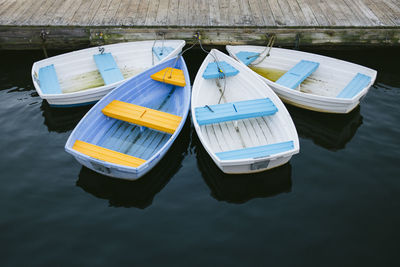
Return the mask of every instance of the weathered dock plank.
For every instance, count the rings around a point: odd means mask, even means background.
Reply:
[[[154,39],[157,32],[163,31],[167,38],[177,38],[192,42],[193,34],[200,30],[202,34],[203,42],[207,44],[264,44],[267,40],[267,35],[273,33],[277,35],[276,45],[333,45],[337,44],[350,45],[400,45],[400,0],[394,0],[225,0],[58,0],[0,0],[0,49],[40,48],[43,41],[40,37],[41,32],[47,33],[45,42],[47,47],[62,48],[68,44],[70,48],[82,46],[96,45],[100,42],[110,43],[124,41]]]

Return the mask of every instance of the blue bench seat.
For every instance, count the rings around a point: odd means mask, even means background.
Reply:
[[[45,94],[61,94],[62,92],[59,83],[55,68],[53,64],[46,66],[39,69],[38,80],[39,78],[40,87],[41,91]]]
[[[124,78],[111,53],[102,53],[104,54],[99,54],[93,55],[96,65],[106,85],[114,83],[123,80]]]
[[[203,74],[203,78],[206,79],[211,79],[228,77],[237,75],[240,71],[236,69],[225,61],[218,61],[218,66],[216,62],[212,62],[208,64]]]
[[[257,158],[266,157],[271,155],[280,153],[286,151],[292,150],[294,147],[293,141],[286,141],[288,142],[283,142],[266,145],[246,148],[234,150],[227,151],[216,153],[216,156],[221,160],[233,160],[246,159],[253,158],[253,159]]]
[[[258,57],[260,54],[261,53],[245,51],[240,51],[240,52],[236,54],[236,57],[242,62],[246,65],[248,65],[255,61]]]
[[[175,49],[171,47],[153,47],[152,50],[154,54],[155,54],[159,61],[163,59],[168,55]]]
[[[276,83],[289,88],[294,89],[298,87],[301,83],[317,69],[319,65],[319,63],[310,61],[302,60],[298,63],[288,71],[276,81]]]
[[[356,95],[370,83],[371,79],[372,78],[368,76],[360,73],[357,73],[357,74],[347,85],[337,96],[339,98],[351,98],[355,96]]]
[[[195,114],[198,124],[201,125],[224,122],[227,121],[237,120],[256,117],[266,116],[275,114],[278,110],[277,108],[269,98],[264,98],[262,99],[258,99],[235,102],[199,107],[195,107]]]

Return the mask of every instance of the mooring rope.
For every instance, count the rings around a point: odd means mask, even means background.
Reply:
[[[202,51],[209,55],[211,55],[214,59],[214,63],[215,61],[218,71],[218,73],[222,73],[222,78],[220,78],[219,74],[216,80],[216,84],[221,94],[221,95],[218,101],[218,103],[219,105],[224,95],[226,88],[226,77],[225,73],[223,69],[218,62],[218,60],[217,56],[212,53],[211,52],[204,49],[201,42],[201,37],[199,33],[198,33],[194,36],[198,39],[199,45]],[[221,79],[223,79],[224,83],[223,89],[221,89],[221,85],[219,81]]]
[[[253,66],[257,65],[265,60],[266,57],[270,56],[270,52],[275,41],[276,37],[276,35],[274,34],[272,34],[271,38],[270,38],[268,43],[264,50],[260,54],[252,56],[248,56],[247,59],[249,59],[255,57],[259,57],[264,54],[263,58],[262,59],[257,61],[257,59],[252,63],[248,64],[252,66]],[[267,53],[265,53],[266,51]],[[267,51],[268,49],[268,52]]]
[[[176,58],[173,64],[171,65],[175,67],[178,60],[182,55],[183,57],[183,54],[191,49],[197,44],[198,40],[198,38],[196,38],[196,34],[194,37],[196,40],[192,45],[179,53]],[[173,67],[170,68],[170,73],[168,77],[170,80],[172,76],[172,73]],[[163,76],[163,80],[165,83],[165,76],[167,72],[166,70]]]

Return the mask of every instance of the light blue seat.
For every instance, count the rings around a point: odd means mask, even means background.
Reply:
[[[208,64],[203,74],[203,78],[206,79],[211,79],[227,77],[233,76],[238,74],[239,70],[236,69],[225,61],[218,61],[218,67],[215,61]],[[219,65],[220,71],[218,68]]]
[[[97,67],[106,85],[114,83],[123,80],[124,78],[113,57],[110,53],[105,53],[101,54],[97,54],[93,56]]]
[[[360,73],[357,73],[357,74],[347,85],[337,96],[339,98],[351,98],[355,96],[356,95],[370,83],[371,79],[372,78],[368,76]]]
[[[174,49],[175,48],[169,47],[153,47],[152,50],[154,54],[159,59],[157,60],[161,60],[171,53]]]
[[[248,65],[255,61],[258,57],[260,54],[255,52],[241,51],[240,52],[236,54],[236,57],[242,62],[246,65]]]
[[[259,99],[243,101],[220,104],[201,107],[195,107],[195,114],[198,124],[201,125],[209,124],[242,119],[257,117],[272,115],[276,113],[278,109],[269,98],[262,98],[264,99]]]
[[[46,66],[39,69],[39,73],[38,77],[41,91],[45,94],[61,94],[62,92],[59,83],[55,68],[53,64]]]
[[[302,60],[298,63],[288,71],[276,81],[276,83],[289,88],[294,89],[298,87],[302,82],[318,68],[319,64],[320,63],[310,61]]]
[[[246,148],[235,150],[226,151],[222,152],[216,153],[216,156],[221,160],[237,160],[242,159],[257,158],[266,157],[271,155],[280,153],[286,151],[292,150],[294,147],[293,141],[286,141],[288,142],[283,142],[272,144],[260,146]]]

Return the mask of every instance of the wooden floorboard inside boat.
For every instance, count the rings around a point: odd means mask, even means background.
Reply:
[[[123,41],[154,39],[157,32],[165,32],[166,38],[192,40],[193,33],[201,31],[204,43],[211,44],[262,44],[266,42],[266,34],[274,33],[278,35],[277,45],[308,45],[337,44],[352,45],[356,44],[383,45],[400,45],[400,0],[338,0],[334,1],[306,0],[179,0],[57,0],[0,0],[0,49],[39,48],[43,41],[40,34],[43,30],[46,46],[56,48],[77,47],[87,45],[95,45],[99,42],[112,43]]]

